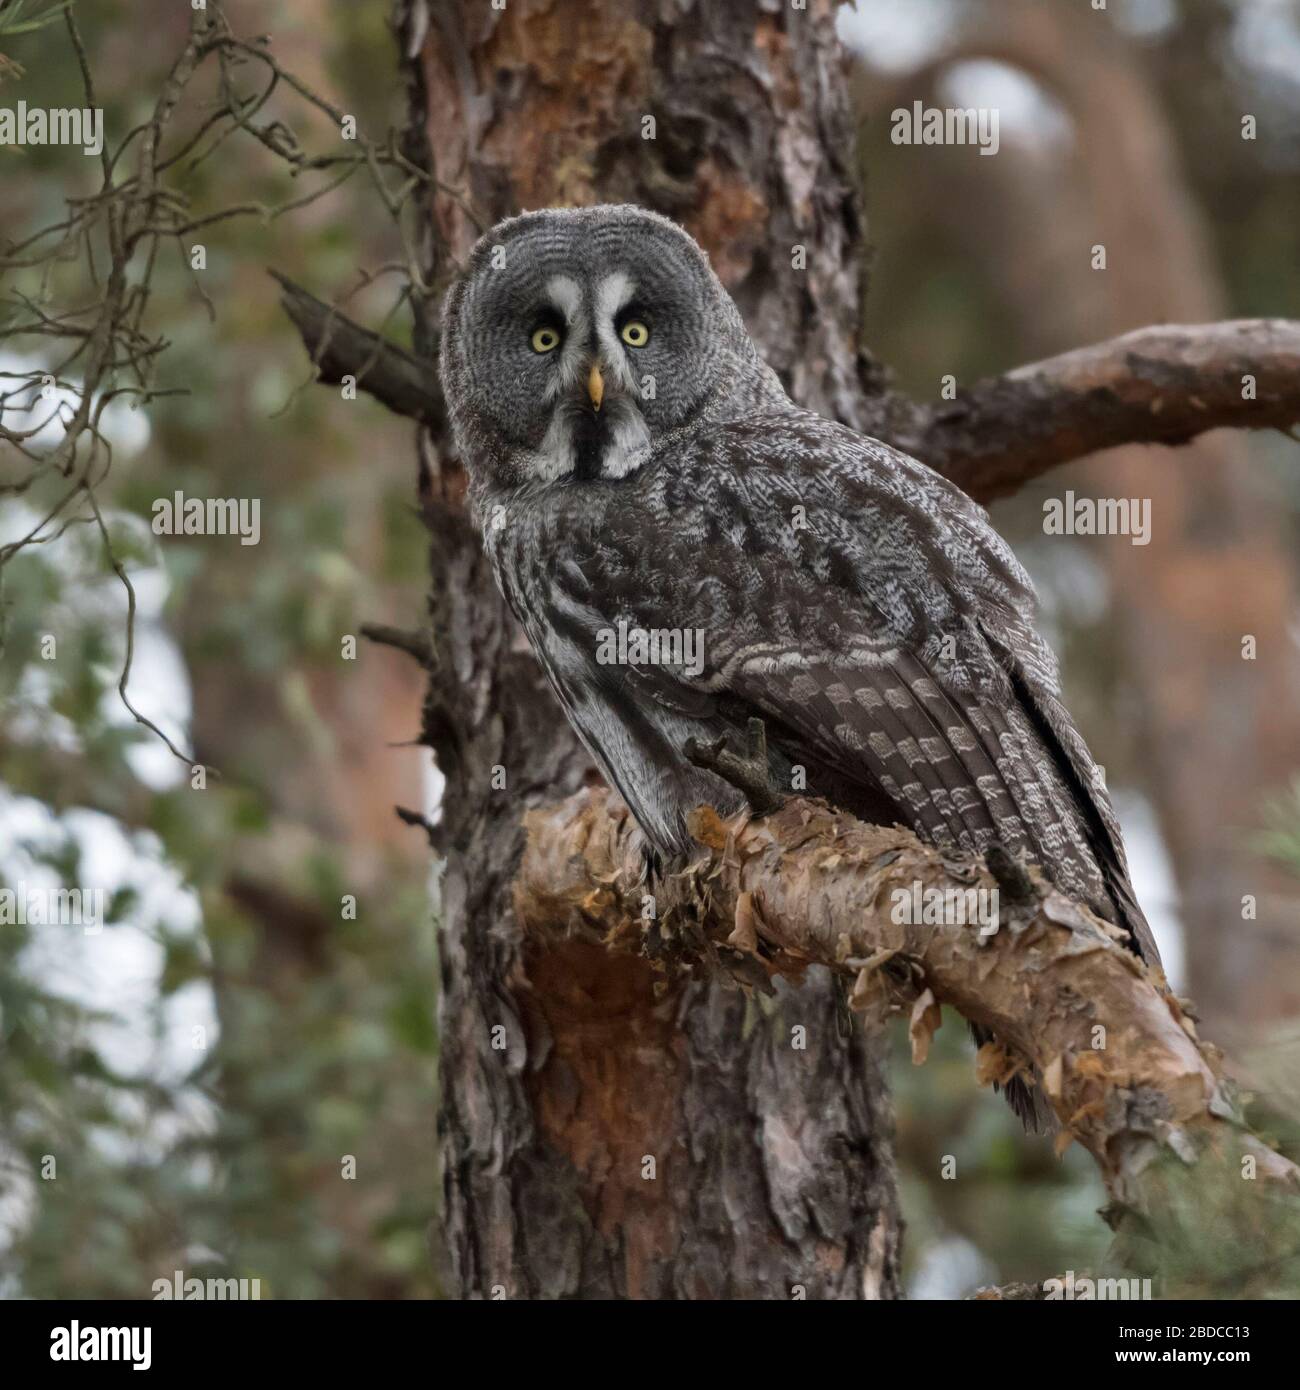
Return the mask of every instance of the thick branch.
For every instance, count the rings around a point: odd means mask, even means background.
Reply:
[[[980,382],[951,402],[932,407],[895,406],[887,428],[890,442],[928,463],[983,502],[1006,495],[1052,467],[1109,447],[1137,443],[1182,444],[1215,427],[1287,430],[1300,422],[1300,322],[1259,318],[1193,326],[1153,326],[1019,368],[1003,376]],[[1247,399],[1247,377],[1253,378],[1253,397]]]
[[[952,401],[926,407],[889,392],[881,396],[870,431],[932,466],[984,503],[1009,494],[1051,468],[1105,448],[1137,443],[1183,444],[1215,428],[1290,429],[1300,423],[1300,322],[1259,318],[1193,326],[1154,326],[1044,360],[978,383]],[[361,327],[278,272],[271,271],[284,290],[282,301],[326,383],[339,384],[345,374],[391,410],[444,431],[446,422],[436,365]],[[1247,399],[1245,377],[1253,378],[1253,396]]]
[[[1300,1171],[1238,1124],[1212,1049],[1202,1045],[1179,1002],[1122,943],[1121,934],[1057,892],[1032,870],[1035,891],[1030,902],[1002,909],[993,932],[948,920],[895,921],[898,904],[957,902],[951,895],[998,888],[981,863],[956,864],[900,828],[871,827],[815,801],[794,800],[766,819],[722,822],[707,808],[695,814],[700,856],[688,869],[657,884],[653,947],[697,960],[744,958],[768,973],[798,974],[811,962],[854,975],[854,1002],[912,1004],[914,1041],[928,1042],[943,1003],[995,1032],[1009,1054],[979,1057],[983,1080],[1003,1080],[1015,1062],[1034,1068],[1064,1130],[1092,1153],[1116,1202],[1148,1216],[1169,1203],[1168,1167],[1191,1174],[1206,1159],[1235,1176],[1248,1169],[1263,1181],[1248,1184],[1250,1198],[1300,1193]],[[516,910],[529,930],[554,936],[587,933],[613,947],[642,950],[645,892],[638,839],[626,808],[605,789],[587,789],[554,808],[529,813],[529,841],[516,881]]]
[[[345,375],[355,377],[356,385],[395,413],[422,422],[438,435],[445,431],[446,417],[435,364],[360,326],[276,270],[269,271],[282,288],[281,301],[319,372],[319,379],[328,384],[341,384]]]

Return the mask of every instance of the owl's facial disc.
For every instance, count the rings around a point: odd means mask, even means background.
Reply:
[[[600,206],[528,212],[499,224],[476,243],[465,274],[446,296],[440,368],[455,441],[479,493],[612,482],[636,475],[662,440],[699,420],[734,415],[784,397],[780,384],[759,358],[735,306],[715,277],[703,252],[679,226],[635,206]]]
[[[640,406],[641,391],[631,358],[649,344],[651,332],[645,311],[635,302],[635,285],[626,271],[616,270],[595,278],[586,288],[567,273],[549,276],[529,339],[532,351],[547,360],[543,395],[550,412],[547,430],[530,461],[530,476],[547,481],[569,478],[577,482],[623,478],[640,466],[650,447],[650,430]]]

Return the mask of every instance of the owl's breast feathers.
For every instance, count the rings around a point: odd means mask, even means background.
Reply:
[[[685,815],[701,801],[736,810],[736,791],[688,764],[681,749],[687,738],[742,731],[753,714],[767,723],[774,775],[786,787],[796,766],[806,769],[806,789],[878,821],[898,821],[938,846],[979,853],[995,843],[1038,864],[1060,889],[1127,930],[1139,955],[1158,967],[1156,947],[1132,891],[1119,829],[1097,767],[1060,701],[1055,659],[1034,630],[1031,582],[979,506],[932,470],[883,444],[794,408],[740,421],[683,430],[665,440],[636,476],[616,483],[562,484],[509,504],[506,522],[489,544],[500,580],[573,723],[654,844],[670,853],[685,847]]]

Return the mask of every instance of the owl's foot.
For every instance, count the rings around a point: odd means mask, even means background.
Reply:
[[[638,884],[645,885],[651,893],[655,892],[664,875],[664,862],[661,854],[649,841],[643,840],[640,849],[642,867]]]
[[[749,718],[747,729],[747,746],[744,755],[734,754],[726,747],[728,740],[726,734],[712,743],[702,744],[693,738],[688,739],[682,751],[692,765],[715,774],[744,794],[754,814],[765,815],[775,811],[781,804],[782,798],[771,779],[767,753],[765,725],[760,718]]]
[[[985,863],[998,884],[1005,898],[1014,906],[1019,905],[1036,904],[1039,896],[1024,863],[1017,859],[999,842],[993,842],[985,852]]]

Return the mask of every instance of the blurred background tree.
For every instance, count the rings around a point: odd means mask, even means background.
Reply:
[[[150,319],[169,341],[161,376],[182,394],[107,421],[116,461],[100,495],[141,600],[131,692],[143,712],[222,775],[205,789],[121,708],[115,687],[123,655],[125,595],[90,527],[16,556],[4,571],[3,859],[4,882],[113,883],[117,916],[98,937],[5,928],[0,962],[0,1126],[6,1287],[29,1295],[140,1296],[170,1272],[261,1278],[263,1296],[425,1297],[435,1290],[427,1236],[433,1209],[433,941],[422,839],[394,817],[392,804],[424,805],[426,769],[407,743],[417,731],[421,690],[412,670],[364,643],[345,661],[341,642],[367,619],[410,621],[421,603],[422,534],[414,515],[410,430],[371,402],[297,390],[311,373],[266,272],[273,265],[346,294],[395,255],[396,237],[386,212],[355,183],[281,220],[233,219],[202,230],[207,268],[193,273],[171,246],[154,267]],[[400,113],[384,6],[318,3],[227,5],[236,34],[274,33],[276,56],[319,92],[344,92],[361,128],[381,131]],[[190,7],[148,0],[77,8],[111,142],[147,114],[188,33]],[[99,168],[75,149],[3,149],[9,238],[55,220],[66,194],[92,192]],[[76,57],[59,18],[5,39],[4,101],[59,108],[83,104]],[[273,153],[238,135],[185,184],[199,211],[256,199],[272,206],[303,193]],[[264,534],[253,552],[231,537],[155,537],[148,528],[154,497],[258,497]],[[283,87],[270,106],[308,145],[336,139],[323,119]],[[381,321],[401,288],[393,275],[357,292],[351,311]],[[216,94],[215,70],[196,82],[173,139],[195,131]],[[48,499],[37,488],[8,503],[4,539],[27,530]],[[40,1180],[45,1153],[58,1156],[58,1180]],[[40,640],[55,634],[58,660],[42,660]],[[356,1157],[356,1179],[343,1177],[344,1155]],[[79,268],[57,270],[64,291]]]
[[[346,661],[340,643],[367,619],[417,626],[425,579],[411,428],[365,398],[300,387],[310,372],[265,271],[275,265],[395,338],[409,331],[397,275],[366,276],[402,259],[393,221],[362,179],[279,219],[237,218],[203,229],[207,268],[194,274],[172,249],[155,267],[149,319],[168,341],[158,381],[187,391],[107,414],[115,462],[98,495],[140,599],[132,696],[144,713],[223,776],[203,790],[117,700],[127,599],[92,525],[18,552],[0,571],[0,871],[4,884],[105,884],[112,905],[104,931],[0,925],[0,1291],[12,1296],[142,1296],[171,1271],[262,1279],[263,1296],[428,1297],[439,1291],[428,1239],[433,1216],[434,940],[424,839],[392,815],[393,804],[430,809],[439,783],[415,748],[422,689],[414,666],[364,644]],[[963,382],[1143,323],[1258,314],[1300,316],[1300,15],[1291,0],[1111,0],[1103,23],[1071,1],[876,0],[840,17],[857,63],[861,161],[873,246],[864,340],[917,398],[934,398],[944,372]],[[1143,898],[1174,971],[1256,1095],[1256,1116],[1296,1153],[1300,939],[1296,592],[1300,445],[1269,435],[1204,439],[1188,450],[1124,450],[1048,475],[994,512],[1041,586],[1049,635],[1064,658],[1068,700],[1117,792]],[[1100,1188],[1086,1159],[1022,1137],[1004,1106],[974,1086],[965,1032],[950,1018],[925,1068],[913,1070],[901,1045],[894,1065],[911,1292],[924,1297],[1094,1265],[1105,1245]],[[404,118],[384,3],[231,0],[224,8],[240,36],[269,33],[277,60],[352,114],[375,139]],[[189,9],[164,0],[76,8],[111,140],[143,118],[184,42]],[[79,64],[55,5],[0,8],[0,105],[81,106]],[[6,243],[59,219],[65,196],[94,190],[98,163],[64,147],[0,148]],[[300,194],[277,156],[238,135],[185,185],[197,209]],[[1043,536],[1042,499],[1064,492],[1153,497],[1153,542]],[[263,534],[254,562],[233,537],[154,537],[148,526],[154,497],[260,497]],[[1001,152],[891,144],[889,111],[916,101],[1000,109]],[[28,532],[54,498],[39,488],[4,496],[0,543]],[[267,105],[310,146],[328,124],[283,89]],[[0,342],[0,371],[29,371],[43,348],[31,339]],[[194,131],[217,92],[214,73],[195,88],[180,125]],[[72,262],[53,271],[60,297],[86,290]],[[957,1155],[962,1182],[938,1178],[942,1155]],[[19,320],[21,301],[2,299],[0,331]],[[1093,244],[1107,245],[1107,272],[1089,269]],[[1239,658],[1245,633],[1260,641],[1255,663]],[[1,287],[36,296],[39,274]]]
[[[924,0],[919,5],[877,4],[842,16],[841,32],[862,59],[855,82],[863,173],[875,247],[864,339],[916,397],[935,398],[943,372],[963,383],[1145,324],[1257,315],[1293,316],[1300,305],[1300,13],[1295,5],[1226,0],[1111,2],[1109,23],[1086,5]],[[1262,1126],[1295,1142],[1296,1017],[1300,1009],[1300,914],[1294,876],[1262,854],[1254,829],[1300,771],[1300,660],[1295,637],[1300,450],[1283,436],[1214,433],[1183,449],[1120,448],[1049,473],[993,509],[994,518],[1032,572],[1043,600],[1046,630],[1063,660],[1067,696],[1120,804],[1141,901],[1151,917],[1176,986],[1196,1001],[1206,1034],[1227,1048],[1234,1072],[1256,1091]],[[987,1181],[921,1182],[909,1210],[913,1267],[931,1288],[956,1291],[981,1260],[988,1276],[1033,1279],[1105,1242],[1090,1214],[1103,1198],[1076,1154],[1061,1165],[990,1119],[983,1104],[972,1107],[969,1146]],[[942,1060],[914,1076],[900,1097],[900,1142],[920,1180],[954,1147],[950,1094],[963,1095],[964,1049],[954,1028],[947,1041],[956,1076],[944,1084]],[[889,113],[918,99],[929,105],[998,108],[1001,143],[996,159],[958,147],[893,145]],[[1077,495],[1151,498],[1152,543],[1136,548],[1124,537],[1044,536],[1043,499]],[[1257,658],[1242,660],[1242,638],[1257,638]],[[1095,244],[1106,247],[1106,269],[1092,268]]]

